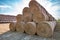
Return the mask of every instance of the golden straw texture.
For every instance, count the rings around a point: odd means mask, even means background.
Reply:
[[[53,35],[54,29],[56,25],[56,22],[54,21],[48,21],[50,22],[46,21],[44,22],[39,22],[37,25],[37,34],[40,36],[47,37],[51,37]]]
[[[23,21],[23,16],[20,14],[19,13],[16,17],[17,22],[19,22]]]
[[[24,32],[24,24],[26,23],[22,22],[17,22],[16,25],[16,31],[22,33]]]
[[[27,7],[26,6],[23,10],[23,21],[26,22],[31,22],[32,20],[32,13],[31,13],[29,8]]]
[[[36,33],[36,24],[33,22],[27,22],[25,25],[25,31],[27,34],[31,34],[32,35]]]
[[[16,26],[16,22],[11,22],[9,26],[10,31],[16,31],[16,27],[14,26]]]
[[[33,15],[33,21],[38,22],[43,21],[47,20],[45,21],[49,20],[49,19],[45,12],[42,8],[42,7],[38,2],[34,1],[30,1],[29,6],[31,11]]]

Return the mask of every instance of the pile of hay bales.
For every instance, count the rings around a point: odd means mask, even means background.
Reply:
[[[29,7],[25,7],[23,10],[23,15],[19,14],[16,16],[16,21],[17,19],[15,26],[13,22],[12,24],[11,22],[10,27],[11,30],[16,30],[17,32],[24,33],[24,32],[31,35],[37,34],[37,35],[45,37],[51,37],[53,35],[56,24],[56,21],[54,17],[48,13],[44,7],[40,5],[37,1],[33,0],[31,0],[29,3]]]

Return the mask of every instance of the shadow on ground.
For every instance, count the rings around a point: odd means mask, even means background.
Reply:
[[[60,40],[60,32],[54,32],[54,33],[53,37],[49,38],[46,38],[35,35],[30,35],[23,33],[13,32],[9,31],[7,32],[6,32],[0,35],[0,40]]]

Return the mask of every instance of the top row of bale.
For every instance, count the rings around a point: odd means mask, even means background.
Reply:
[[[18,21],[19,20],[20,22],[21,18],[22,17],[19,18],[18,16],[20,15],[21,16],[24,17],[21,19],[25,22],[33,21],[37,23],[41,21],[55,21],[55,19],[52,15],[48,13],[44,7],[40,5],[37,1],[33,0],[31,0],[29,3],[29,7],[25,7],[23,10],[23,15],[21,15],[20,14],[16,16],[18,17],[17,20]]]

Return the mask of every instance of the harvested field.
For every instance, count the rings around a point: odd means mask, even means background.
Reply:
[[[9,24],[11,23],[0,23],[0,34],[2,34],[8,31],[9,29]]]

